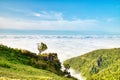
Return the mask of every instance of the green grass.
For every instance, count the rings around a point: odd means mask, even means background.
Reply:
[[[18,80],[16,79],[21,80],[76,80],[73,78],[68,78],[64,77],[63,72],[60,70],[61,66],[60,64],[58,66],[59,61],[56,54],[51,54],[55,56],[53,61],[48,61],[50,60],[45,61],[43,55],[37,55],[34,53],[32,53],[26,50],[22,50],[10,48],[6,46],[2,45],[0,45],[0,80],[11,80],[13,79]]]
[[[87,77],[87,80],[120,80],[120,48],[115,48],[113,49],[102,49],[93,51],[85,54],[81,56],[75,57],[65,61],[64,64],[68,64],[73,68],[78,71],[82,73],[82,75]]]
[[[65,78],[61,76],[58,76],[58,75],[48,71],[40,69],[35,68],[27,65],[15,64],[6,64],[7,62],[4,64],[7,65],[11,67],[12,68],[0,67],[0,77],[2,77],[14,79],[25,79],[40,80],[70,80],[67,78]]]

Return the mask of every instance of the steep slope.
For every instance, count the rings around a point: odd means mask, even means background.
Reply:
[[[52,53],[41,55],[36,55],[35,53],[31,53],[31,52],[26,50],[22,50],[10,48],[6,46],[2,45],[0,45],[0,80],[6,79],[4,80],[17,79],[38,80],[76,80],[72,78],[65,78],[62,71],[61,70],[60,71],[61,65],[58,58],[57,59],[57,55],[56,53]]]
[[[75,57],[65,61],[64,64],[68,64],[73,68],[82,73],[82,75],[87,77],[87,80],[119,80],[120,78],[120,74],[119,76],[120,72],[120,48],[116,48],[112,49],[106,49],[96,50],[88,53],[81,56]]]

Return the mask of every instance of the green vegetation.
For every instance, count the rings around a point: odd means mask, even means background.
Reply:
[[[73,68],[82,73],[83,76],[86,76],[87,80],[120,80],[120,48],[116,48],[112,49],[106,49],[96,50],[88,53],[81,56],[80,56],[73,58],[70,59],[65,61],[64,64],[68,64]]]
[[[47,49],[47,45],[45,43],[41,42],[42,43],[38,43],[38,46],[39,54],[41,54],[41,52],[45,51]]]
[[[68,71],[70,68],[69,64],[64,64],[64,69],[65,67],[64,72],[65,76],[70,77],[71,77],[71,75],[69,71]]]
[[[61,69],[61,65],[56,53],[52,53],[46,54],[36,55],[36,54],[26,50],[15,49],[2,45],[0,45],[0,80],[4,80],[17,79],[22,80],[20,79],[24,80],[22,79],[29,80],[76,80],[73,78],[68,78],[64,77],[64,73],[59,69]]]

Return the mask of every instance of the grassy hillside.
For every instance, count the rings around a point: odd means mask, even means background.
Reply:
[[[0,45],[0,80],[5,80],[16,79],[20,80],[18,79],[33,80],[75,80],[72,78],[65,78],[62,71],[60,70],[61,66],[61,65],[58,58],[57,59],[57,55],[56,53],[52,53],[40,55],[36,55],[35,53],[31,53],[31,52],[26,50],[22,50],[10,48],[6,46],[2,45]]]
[[[116,48],[112,49],[106,49],[96,50],[88,53],[81,56],[75,57],[65,61],[64,64],[68,64],[73,68],[82,73],[82,75],[87,77],[87,80],[120,80],[120,48]]]

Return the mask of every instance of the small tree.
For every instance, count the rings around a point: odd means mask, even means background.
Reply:
[[[47,45],[45,43],[41,42],[42,43],[38,43],[38,46],[39,54],[41,54],[41,52],[45,51],[47,49]]]
[[[68,64],[64,64],[64,68],[65,68],[64,72],[65,76],[70,78],[71,76],[70,72],[67,71],[70,69],[70,65]]]
[[[64,64],[64,68],[65,68],[64,72],[67,73],[68,73],[69,68],[70,70],[70,65],[68,64]]]

